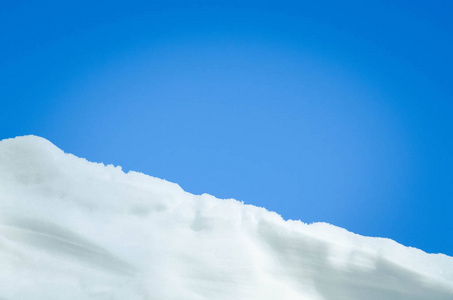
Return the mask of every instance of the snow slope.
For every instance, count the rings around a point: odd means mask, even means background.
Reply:
[[[129,299],[260,299],[343,299],[347,300],[408,299],[453,299],[453,258],[440,254],[427,254],[417,249],[405,247],[387,239],[363,237],[326,223],[305,224],[299,221],[285,221],[275,213],[230,199],[221,200],[209,195],[195,195],[185,192],[176,184],[135,172],[123,173],[120,167],[93,163],[63,152],[47,140],[33,135],[0,141],[0,300],[25,299]]]

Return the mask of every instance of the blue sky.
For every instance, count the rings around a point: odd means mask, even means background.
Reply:
[[[136,170],[177,183],[192,194],[209,193],[221,198],[234,198],[278,212],[286,219],[299,219],[305,222],[324,221],[363,235],[387,237],[409,246],[453,255],[453,157],[453,64],[452,19],[453,5],[451,1],[376,1],[372,4],[361,1],[266,1],[190,2],[164,1],[90,2],[12,1],[0,7],[0,100],[0,139],[29,134],[43,136],[67,152],[95,161],[120,165],[126,170]]]

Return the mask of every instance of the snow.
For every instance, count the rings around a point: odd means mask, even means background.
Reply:
[[[157,299],[305,299],[309,300],[334,299],[360,300],[395,299],[453,299],[453,258],[442,254],[428,254],[418,249],[405,247],[389,239],[364,237],[325,223],[306,224],[299,221],[285,221],[278,214],[231,199],[222,200],[206,194],[194,195],[184,191],[176,184],[135,172],[124,173],[120,167],[89,162],[62,151],[45,139],[33,135],[0,141],[0,300],[25,299]]]

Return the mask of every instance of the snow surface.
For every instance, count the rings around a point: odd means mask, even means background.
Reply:
[[[93,163],[63,152],[47,140],[32,135],[0,141],[0,300],[27,299],[154,299],[307,299],[311,300],[324,299],[370,300],[381,299],[453,299],[453,258],[440,254],[428,254],[418,249],[405,247],[389,239],[364,237],[325,223],[305,224],[299,221],[284,221],[278,214],[231,199],[222,200],[206,194],[196,195],[185,192],[176,184],[135,172],[124,173],[120,167]]]

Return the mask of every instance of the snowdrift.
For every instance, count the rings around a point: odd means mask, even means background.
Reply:
[[[354,300],[423,299],[435,300],[453,299],[453,258],[440,254],[427,254],[420,250],[406,247],[387,239],[364,237],[325,223],[305,224],[299,221],[284,221],[278,214],[231,199],[221,200],[209,195],[195,195],[185,192],[176,184],[135,172],[124,173],[120,167],[93,163],[63,152],[47,140],[32,135],[0,141],[0,300],[27,299],[154,299],[260,299],[305,299],[309,300],[336,299]]]

